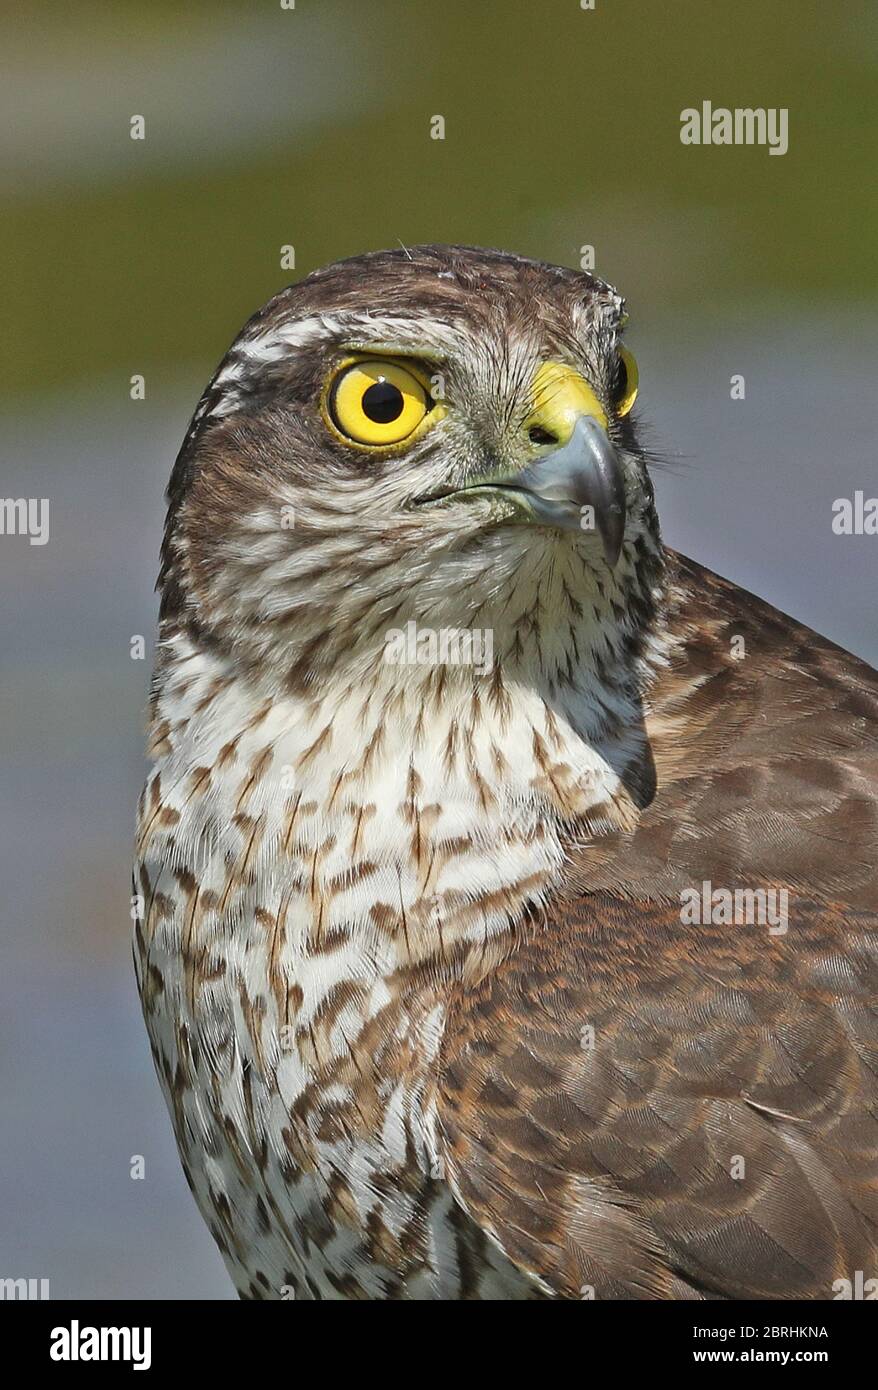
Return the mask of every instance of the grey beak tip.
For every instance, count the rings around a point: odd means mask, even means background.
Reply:
[[[594,511],[595,526],[600,536],[606,561],[612,569],[618,561],[623,543],[626,518],[624,475],[618,452],[604,429],[590,416],[580,416],[566,444],[544,455],[524,469],[510,482],[530,494],[537,517],[565,529],[581,530],[582,509],[587,506]]]

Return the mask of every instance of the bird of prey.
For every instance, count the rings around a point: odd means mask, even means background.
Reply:
[[[151,707],[151,767],[141,803],[135,886],[135,959],[146,1022],[187,1180],[243,1299],[834,1299],[878,1276],[878,894],[878,678],[865,664],[733,584],[663,546],[633,406],[638,384],[620,296],[598,277],[496,251],[428,245],[370,254],[326,267],[277,295],[245,325],[202,395],[172,474],[160,577],[160,633]]]

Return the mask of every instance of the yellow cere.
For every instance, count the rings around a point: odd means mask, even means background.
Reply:
[[[409,439],[435,408],[426,384],[409,366],[388,359],[364,358],[343,364],[330,382],[325,403],[330,423],[346,441],[373,447],[391,446]]]
[[[527,421],[528,429],[540,428],[548,432],[563,446],[572,435],[577,419],[584,414],[595,419],[606,429],[608,419],[593,390],[581,375],[570,367],[557,363],[544,363],[535,374],[531,388],[534,407]]]

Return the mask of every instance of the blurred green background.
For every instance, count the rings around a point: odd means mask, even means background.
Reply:
[[[278,0],[4,5],[0,20],[0,245],[3,291],[0,438],[4,496],[50,499],[51,541],[39,548],[22,536],[0,536],[0,725],[4,734],[0,788],[0,1277],[50,1278],[53,1297],[230,1298],[231,1286],[185,1186],[150,1060],[129,962],[129,868],[150,661],[131,661],[132,636],[152,637],[164,483],[203,385],[245,319],[281,285],[334,258],[401,242],[448,241],[493,245],[575,267],[583,245],[595,246],[597,270],[627,294],[642,391],[637,407],[649,444],[669,461],[654,472],[665,538],[874,662],[878,654],[875,537],[837,537],[830,528],[834,498],[878,494],[874,451],[878,424],[875,225],[878,8],[871,0],[595,0],[594,12],[563,0],[301,0],[285,11]],[[789,153],[772,157],[764,147],[683,147],[679,113],[708,99],[715,106],[789,108]],[[146,1181],[130,1180],[131,1155],[144,1155]],[[131,375],[146,377],[146,399],[129,399]],[[146,140],[129,139],[131,116],[146,118]],[[446,140],[430,140],[431,116],[445,117]],[[746,399],[730,399],[731,375],[745,376]],[[281,269],[281,247],[295,246],[296,272]]]
[[[249,312],[291,277],[279,269],[279,246],[294,243],[299,271],[370,247],[435,240],[501,245],[563,264],[576,263],[581,243],[595,244],[601,273],[622,282],[642,317],[673,306],[740,318],[754,301],[795,299],[808,306],[859,303],[876,295],[875,63],[878,16],[873,0],[734,0],[596,0],[595,11],[582,11],[577,0],[360,0],[298,0],[293,12],[272,3],[118,1],[114,4],[12,6],[2,19],[2,42],[15,75],[3,153],[13,185],[0,227],[3,262],[8,265],[2,381],[7,393],[40,392],[131,366],[170,382],[180,363],[202,364],[217,354]],[[791,146],[783,158],[749,147],[687,149],[679,143],[679,112],[707,98],[716,105],[789,107]],[[146,115],[146,141],[130,141],[127,118]],[[429,116],[446,118],[445,142],[428,139]]]

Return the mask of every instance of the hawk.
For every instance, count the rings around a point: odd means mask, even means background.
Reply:
[[[246,324],[202,395],[172,474],[160,577],[160,630],[150,721],[152,763],[138,815],[135,963],[152,1049],[189,1185],[243,1299],[833,1299],[842,1281],[878,1275],[878,960],[876,864],[878,681],[863,663],[731,583],[662,546],[646,458],[632,411],[638,384],[620,295],[597,277],[491,250],[429,246],[369,254],[321,269],[275,297]]]

